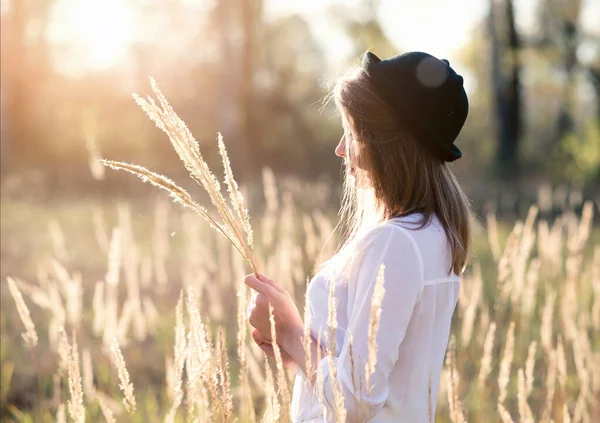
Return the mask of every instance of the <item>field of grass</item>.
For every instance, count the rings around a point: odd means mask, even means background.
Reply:
[[[67,421],[115,421],[149,422],[170,421],[288,421],[283,382],[291,392],[292,373],[278,373],[274,360],[265,367],[262,351],[251,342],[246,325],[237,324],[249,295],[242,279],[250,270],[223,237],[216,234],[205,222],[160,197],[128,203],[103,200],[63,199],[47,203],[2,196],[0,353],[2,421],[42,422]],[[598,422],[600,417],[600,232],[592,223],[597,206],[589,202],[577,214],[568,210],[548,223],[534,205],[520,222],[497,222],[492,214],[485,218],[475,236],[474,257],[464,277],[459,305],[453,320],[451,345],[444,370],[435,421],[506,422]],[[335,223],[336,206],[329,198],[333,187],[265,178],[265,187],[249,191],[251,215],[260,270],[283,284],[303,306],[306,281]],[[21,292],[34,326],[26,329],[9,288],[8,277]],[[187,355],[186,336],[202,338],[196,364]],[[323,255],[329,254],[335,243],[329,241]],[[184,302],[175,312],[181,294]]]

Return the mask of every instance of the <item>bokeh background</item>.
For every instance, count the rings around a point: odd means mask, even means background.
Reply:
[[[165,196],[131,176],[103,168],[96,160],[103,158],[136,163],[168,176],[202,199],[201,191],[190,179],[164,133],[157,129],[134,102],[131,93],[150,94],[150,75],[195,136],[208,163],[218,169],[217,131],[223,134],[236,178],[242,187],[256,223],[275,206],[284,210],[319,210],[323,215],[310,214],[323,233],[328,229],[324,216],[334,223],[341,179],[341,161],[332,153],[343,129],[332,107],[322,105],[331,83],[369,49],[383,58],[411,50],[421,50],[446,59],[464,78],[470,101],[470,116],[456,144],[463,150],[463,158],[451,165],[472,201],[477,218],[495,214],[502,240],[517,219],[524,219],[530,206],[537,203],[541,217],[550,221],[566,211],[579,215],[587,200],[597,215],[600,198],[600,0],[418,0],[301,0],[1,0],[1,240],[0,271],[2,282],[2,419],[18,419],[17,409],[42,409],[51,396],[56,358],[42,349],[26,355],[19,335],[22,327],[5,284],[7,275],[35,284],[53,269],[40,263],[52,259],[79,276],[84,297],[92,298],[95,282],[106,274],[106,250],[111,228],[129,221],[143,257],[152,262],[164,257],[165,267],[149,264],[150,280],[169,281],[153,305],[166,316],[150,340],[130,349],[134,378],[158,397],[164,375],[164,353],[172,344],[173,312],[183,277],[178,273],[188,244],[181,240],[187,227],[179,208],[159,201]],[[267,180],[279,189],[279,203],[269,205],[262,186]],[[496,268],[493,256],[483,248],[476,251],[485,271]],[[115,385],[116,377],[92,350],[95,363],[107,370],[97,380]],[[299,280],[309,275],[315,254],[303,260]],[[211,238],[202,254],[224,249]],[[43,324],[46,314],[32,306],[33,319]],[[306,219],[298,218],[291,226],[306,229]],[[214,265],[204,275],[219,274]],[[263,252],[276,254],[272,244]],[[594,248],[585,248],[588,259]],[[82,315],[92,312],[84,305]],[[590,238],[598,239],[596,228]]]

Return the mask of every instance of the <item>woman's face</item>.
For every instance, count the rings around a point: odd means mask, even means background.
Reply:
[[[358,143],[354,138],[348,122],[345,116],[342,114],[342,123],[344,130],[344,134],[341,139],[335,150],[336,155],[344,159],[344,164],[347,168],[349,173],[355,177],[359,168],[359,147]]]

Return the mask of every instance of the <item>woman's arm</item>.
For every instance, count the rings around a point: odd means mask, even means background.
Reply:
[[[256,329],[252,333],[252,337],[256,344],[269,356],[275,358],[275,354],[272,342],[265,337]],[[293,368],[297,367],[296,363],[292,357],[287,353],[281,344],[279,344],[280,348],[280,352],[283,364],[287,368]]]
[[[256,329],[252,334],[255,341],[267,354],[272,355],[272,349],[271,324],[269,318],[269,305],[271,305],[276,327],[276,340],[283,347],[282,355],[293,360],[306,375],[311,375],[310,379],[314,385],[317,364],[318,366],[317,343],[312,336],[308,338],[311,356],[309,361],[311,365],[308,369],[304,345],[304,325],[294,302],[289,293],[272,280],[260,274],[258,279],[253,275],[247,275],[244,282],[258,293],[253,299],[248,311],[250,324]],[[326,350],[321,348],[320,357],[326,357]]]
[[[318,351],[319,347],[316,340],[311,335],[307,338],[303,327],[300,327],[286,333],[286,335],[282,337],[281,344],[286,353],[290,356],[307,377],[313,387],[316,383],[316,377],[319,359],[327,356],[327,350],[321,345],[321,349],[320,354]],[[307,352],[310,352],[310,359],[307,359]],[[309,348],[304,347],[307,340]],[[306,367],[310,364],[310,368]]]

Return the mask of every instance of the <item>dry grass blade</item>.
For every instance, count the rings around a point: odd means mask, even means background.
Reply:
[[[305,292],[304,313],[304,320],[303,343],[303,347],[305,355],[305,367],[309,373],[307,376],[307,380],[311,381],[315,380],[315,373],[316,369],[317,368],[313,369],[312,364],[311,349],[312,341],[311,334],[311,330],[312,316],[310,310],[310,306],[308,298],[308,288]]]
[[[503,357],[500,364],[500,369],[498,379],[498,383],[499,393],[498,402],[503,404],[507,394],[507,388],[510,376],[510,372],[513,359],[514,347],[514,337],[515,323],[511,322],[507,335],[505,348]]]
[[[176,308],[176,317],[175,336],[174,353],[172,363],[172,372],[167,372],[168,384],[170,388],[169,394],[173,403],[165,421],[174,421],[175,414],[183,399],[183,391],[182,387],[183,373],[186,357],[187,350],[186,339],[186,328],[183,319],[183,313],[184,301],[183,292],[182,290]]]
[[[84,348],[82,352],[83,376],[83,387],[86,398],[90,401],[95,397],[96,391],[93,382],[93,370],[91,354],[90,350],[88,348]]]
[[[243,197],[240,192],[238,185],[234,178],[227,151],[224,144],[222,135],[219,132],[218,137],[218,142],[219,152],[222,158],[225,176],[225,181],[227,185],[231,203],[239,218],[242,222],[244,230],[247,235],[247,243],[251,248],[253,245],[253,232],[250,224],[248,210],[244,208]]]
[[[23,338],[25,341],[26,345],[32,347],[37,345],[38,339],[34,324],[30,316],[29,310],[23,299],[22,295],[13,279],[8,276],[7,280],[11,294],[15,302],[18,313],[25,327],[26,332],[22,334]]]
[[[269,317],[271,328],[272,345],[277,369],[277,383],[283,404],[283,411],[284,413],[288,412],[287,408],[291,401],[290,394],[288,388],[288,382],[284,370],[280,347],[278,343],[275,325],[275,320],[273,312],[273,307],[269,303]]]
[[[371,306],[371,316],[368,331],[368,358],[366,376],[366,387],[369,392],[371,388],[370,383],[370,379],[375,369],[377,358],[377,342],[376,338],[379,328],[382,301],[385,294],[384,281],[385,265],[381,264],[378,269],[373,294]]]
[[[167,191],[173,197],[175,201],[186,207],[190,208],[197,213],[199,212],[207,214],[208,218],[212,219],[206,212],[205,209],[194,202],[189,194],[183,189],[178,186],[172,181],[166,177],[150,171],[142,166],[127,163],[108,160],[103,160],[99,161],[106,166],[116,170],[124,170],[133,174],[139,177],[145,182],[149,182],[153,185]]]
[[[124,395],[123,402],[127,411],[132,414],[136,409],[136,400],[134,394],[134,389],[133,385],[130,381],[129,373],[127,370],[125,362],[118,343],[116,339],[114,339],[110,350],[111,356],[111,360],[116,369],[117,369],[120,382],[119,386]]]
[[[68,403],[68,410],[69,414],[73,420],[78,423],[83,423],[85,420],[85,409],[83,403],[83,392],[81,374],[80,369],[78,348],[74,332],[73,337],[72,345],[69,344],[66,334],[62,328],[60,328],[61,340],[65,350],[66,357],[65,357],[68,376],[68,382],[70,397],[71,397]]]
[[[65,405],[61,403],[58,407],[56,415],[56,423],[66,423],[67,421],[66,416]]]
[[[237,318],[238,329],[237,336],[237,351],[239,363],[239,376],[241,391],[242,412],[249,417],[249,422],[255,422],[256,418],[252,396],[252,391],[249,382],[249,368],[247,354],[247,345],[246,341],[247,333],[246,319],[247,299],[247,288],[245,284],[240,284],[237,294],[238,299]]]
[[[159,89],[155,81],[151,77],[151,86],[158,100],[158,104],[151,98],[144,99],[134,93],[134,99],[156,125],[167,134],[175,150],[193,179],[204,188],[216,209],[223,220],[223,224],[217,224],[208,214],[205,209],[194,203],[189,194],[180,188],[167,178],[152,172],[140,166],[102,160],[101,163],[112,168],[126,170],[157,186],[167,190],[175,200],[192,209],[210,222],[211,226],[223,233],[234,246],[257,275],[258,271],[257,265],[253,255],[253,235],[247,211],[243,206],[243,198],[234,179],[226,149],[221,136],[219,135],[219,148],[225,170],[225,181],[229,190],[233,210],[228,205],[221,191],[219,182],[204,160],[201,153],[197,142],[185,124],[175,112]]]
[[[337,348],[336,341],[337,323],[337,316],[335,290],[335,284],[333,280],[329,280],[328,310],[328,318],[327,322],[328,328],[327,357],[329,369],[329,373],[333,396],[333,403],[336,421],[342,422],[346,421],[346,411],[344,401],[343,389],[340,380],[335,363],[336,352]]]
[[[465,418],[462,404],[460,400],[459,391],[459,379],[458,370],[456,364],[456,359],[455,338],[452,334],[448,345],[448,349],[446,357],[447,375],[447,392],[450,411],[450,417],[453,423],[465,423]]]
[[[526,386],[527,398],[531,395],[533,389],[534,377],[534,370],[536,358],[537,342],[532,340],[528,349],[528,353],[525,368]]]
[[[109,407],[105,400],[102,396],[98,395],[96,397],[102,413],[107,423],[116,423],[116,420],[112,411]]]
[[[483,386],[485,382],[491,371],[492,365],[492,356],[496,326],[496,322],[491,322],[489,327],[485,338],[482,358],[481,363],[480,370],[478,378],[480,384]]]
[[[514,423],[514,421],[511,416],[507,409],[504,407],[502,403],[498,403],[497,405],[499,414],[503,423]]]
[[[166,190],[175,201],[192,210],[210,223],[211,227],[223,233],[231,243],[248,263],[252,267],[252,262],[244,252],[237,239],[225,225],[220,224],[213,219],[205,208],[194,202],[188,193],[166,177],[153,172],[141,166],[121,162],[105,160],[100,160],[103,164],[117,170],[124,170],[141,178],[144,182],[148,182],[155,186]]]
[[[151,77],[150,81],[152,88],[158,100],[159,105],[151,98],[144,99],[134,93],[134,99],[146,113],[151,120],[168,135],[172,145],[192,177],[205,189],[215,207],[225,222],[224,229],[229,230],[232,237],[236,238],[243,250],[242,254],[257,274],[257,266],[252,254],[252,248],[251,243],[244,242],[244,230],[251,241],[252,237],[251,232],[246,231],[249,227],[249,220],[242,218],[241,228],[235,217],[235,212],[229,208],[221,192],[219,183],[203,158],[197,142],[185,124],[175,112],[159,89],[155,81]],[[237,188],[237,184],[229,184],[235,198],[235,202],[239,202],[242,197]],[[220,149],[221,154],[226,153],[225,146],[221,142]],[[226,179],[228,172],[232,179],[232,174],[225,165]],[[229,158],[223,157],[224,163]],[[240,216],[245,215],[240,209]]]

